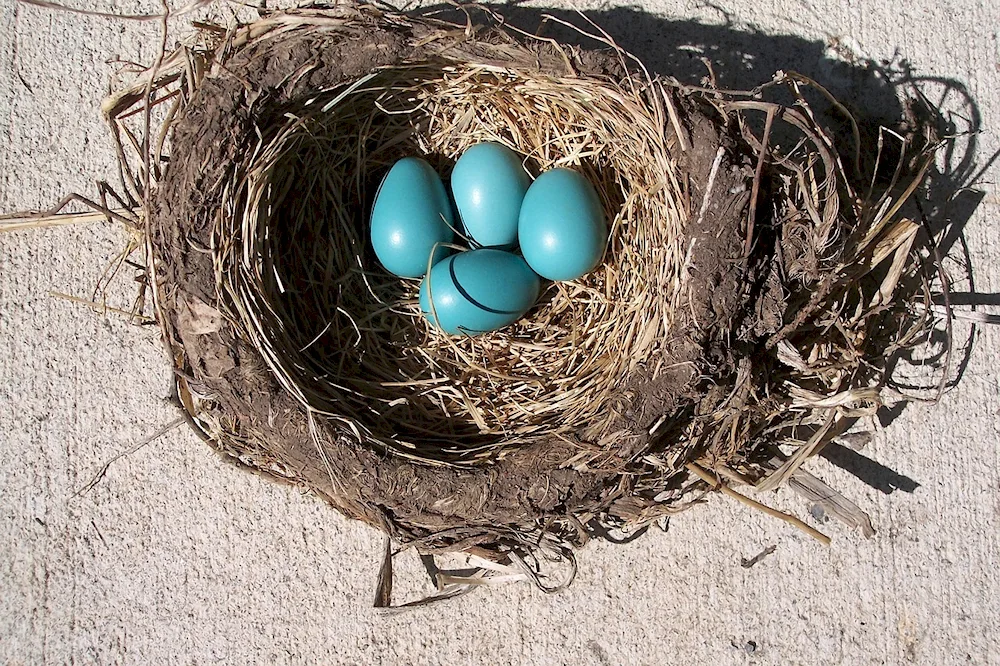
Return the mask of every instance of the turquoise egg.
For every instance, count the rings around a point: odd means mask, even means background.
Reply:
[[[592,184],[581,173],[565,168],[556,168],[543,173],[532,183],[525,196],[520,210],[518,232],[521,252],[529,265],[537,274],[550,280],[571,280],[581,277],[595,268],[603,257],[608,237],[608,230],[601,202]]]
[[[449,334],[475,335],[496,330],[512,323],[521,317],[535,304],[540,292],[540,280],[521,257],[501,250],[487,248],[464,252],[451,256],[436,264],[421,285],[419,297],[421,310],[430,322]]]
[[[384,178],[375,197],[370,223],[370,237],[375,254],[386,270],[400,277],[414,278],[423,276],[427,271],[430,255],[436,243],[450,243],[454,236],[452,229],[454,218],[447,192],[440,178],[428,162],[417,157],[407,157],[396,162]],[[448,255],[448,249],[441,247],[436,251],[433,264]]]
[[[517,241],[518,218],[523,198],[531,182],[521,163],[521,158],[513,151],[500,143],[482,143],[471,146],[463,153],[455,165],[451,178],[451,188],[457,211],[467,234],[478,246],[487,247],[513,248]]]

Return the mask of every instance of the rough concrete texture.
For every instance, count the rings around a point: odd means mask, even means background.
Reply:
[[[870,541],[830,523],[818,525],[835,537],[827,549],[783,524],[721,497],[672,520],[668,533],[652,532],[628,545],[593,544],[580,553],[579,577],[569,591],[548,597],[524,583],[492,588],[454,601],[391,615],[370,608],[383,537],[370,528],[346,521],[309,495],[268,483],[225,464],[183,426],[114,463],[93,491],[76,493],[102,464],[178,417],[169,401],[168,368],[154,327],[138,328],[50,295],[50,290],[88,297],[102,268],[124,242],[119,228],[97,223],[53,230],[0,234],[0,661],[13,664],[70,663],[787,664],[1000,664],[1000,546],[998,540],[999,329],[979,330],[963,380],[936,407],[909,407],[863,452],[902,476],[880,491],[820,459],[809,468],[871,512],[877,535]],[[876,59],[907,58],[920,74],[965,83],[982,119],[976,158],[982,167],[1000,147],[1000,3],[973,0],[882,3],[869,0],[728,0],[720,6],[677,0],[646,0],[640,10],[601,6],[598,15],[613,33],[660,71],[697,62],[678,44],[706,41],[723,79],[750,85],[767,79],[775,67],[804,68],[829,82],[841,75],[828,58],[836,50]],[[0,212],[46,207],[70,191],[92,191],[94,178],[114,179],[114,159],[97,109],[109,77],[122,61],[148,62],[157,46],[157,25],[80,16],[0,0]],[[997,167],[990,165],[974,185],[984,195],[965,229],[978,292],[1000,292]],[[81,4],[122,13],[157,11],[157,3],[105,3],[89,0]],[[806,516],[810,507],[786,490],[760,499]],[[413,561],[404,559],[402,575],[416,581],[402,592],[425,593]],[[739,564],[771,544],[777,549],[750,570]],[[111,302],[126,303],[131,274],[126,270]]]

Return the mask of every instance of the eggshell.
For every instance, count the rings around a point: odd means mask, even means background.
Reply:
[[[489,142],[474,145],[467,149],[458,160],[451,175],[451,189],[459,216],[469,237],[481,247],[513,248],[517,241],[518,216],[523,198],[531,182],[530,178],[522,166],[521,159],[514,151],[499,143]]]
[[[601,202],[593,186],[581,173],[565,168],[556,168],[543,173],[532,183],[525,196],[520,210],[518,233],[521,252],[530,267],[538,274],[550,280],[571,280],[581,277],[595,268],[603,257],[608,237],[608,230]]]
[[[478,249],[453,255],[436,264],[422,282],[420,292],[420,308],[429,321],[447,333],[473,335],[496,330],[512,323],[521,317],[535,304],[540,292],[540,280],[520,256],[496,249]]]
[[[421,158],[407,157],[396,162],[384,178],[377,193],[371,214],[370,237],[375,254],[385,269],[398,276],[412,278],[421,277],[426,273],[431,252],[435,244],[451,242],[453,238],[454,215],[446,190],[440,178],[431,165]],[[435,255],[435,263],[448,254],[447,248],[439,248]]]

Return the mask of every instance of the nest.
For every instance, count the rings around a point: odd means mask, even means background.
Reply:
[[[928,322],[911,314],[904,300],[926,284],[914,243],[919,226],[899,213],[929,163],[924,153],[864,170],[857,124],[837,105],[847,139],[820,124],[808,96],[826,92],[802,76],[780,72],[771,83],[749,93],[690,87],[649,73],[592,24],[582,31],[607,47],[591,52],[520,33],[483,9],[465,24],[362,6],[285,10],[230,30],[202,25],[196,41],[165,57],[105,105],[127,167],[126,198],[139,209],[158,321],[175,365],[178,397],[203,439],[226,457],[261,474],[307,487],[351,518],[361,519],[425,553],[462,550],[491,562],[476,581],[448,579],[447,593],[462,591],[508,565],[550,590],[568,582],[546,570],[545,561],[573,562],[573,550],[593,536],[629,534],[691,505],[715,488],[823,538],[815,529],[750,499],[731,486],[774,487],[791,479],[849,523],[865,526],[864,513],[800,468],[805,460],[883,403],[889,360],[896,351],[919,342]],[[395,159],[417,153],[444,173],[467,145],[497,140],[525,156],[533,174],[557,165],[578,168],[596,185],[612,225],[607,256],[601,268],[578,280],[550,285],[528,317],[506,329],[473,339],[446,336],[427,326],[416,305],[416,284],[381,272],[366,239],[367,217],[378,181]],[[125,158],[129,145],[141,148],[139,162]]]

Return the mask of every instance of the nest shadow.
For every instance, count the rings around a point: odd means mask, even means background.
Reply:
[[[652,74],[672,77],[685,84],[714,86],[731,90],[749,90],[768,82],[776,71],[794,70],[821,84],[856,120],[862,147],[868,148],[848,174],[858,181],[884,185],[892,176],[884,151],[880,162],[875,147],[888,147],[886,128],[909,138],[908,152],[916,153],[940,141],[939,159],[928,169],[923,184],[902,210],[921,225],[919,241],[926,261],[921,276],[900,287],[906,294],[922,294],[935,303],[939,315],[920,346],[895,350],[885,362],[889,370],[886,385],[896,391],[936,399],[942,391],[957,387],[968,367],[980,324],[977,318],[953,318],[951,308],[971,308],[1000,304],[1000,294],[979,293],[964,229],[986,195],[978,186],[983,174],[1000,155],[980,156],[978,135],[983,127],[978,104],[963,81],[921,74],[916,66],[897,52],[890,58],[877,61],[855,55],[834,36],[823,41],[734,27],[733,18],[720,7],[720,24],[663,18],[629,7],[583,11],[584,18],[600,28],[620,47],[642,61]],[[580,13],[558,9],[527,7],[520,2],[487,5],[521,30],[584,48],[601,48],[603,44],[562,23],[580,25]],[[851,473],[873,488],[912,491],[920,484],[860,454],[833,442],[825,459]],[[853,142],[852,129],[841,109],[813,92],[808,102],[838,141]],[[878,420],[885,427],[903,413],[909,401],[879,409]],[[433,6],[421,11],[425,14],[459,16],[451,6]]]

